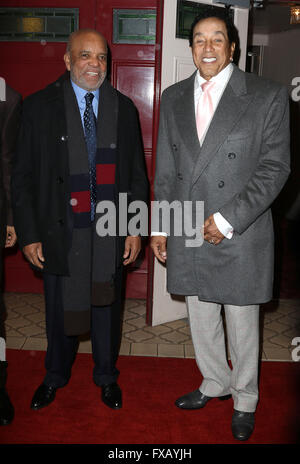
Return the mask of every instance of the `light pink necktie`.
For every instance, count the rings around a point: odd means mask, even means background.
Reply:
[[[202,90],[203,92],[203,96],[201,100],[199,97],[198,107],[197,105],[196,123],[199,140],[201,140],[204,134],[213,115],[213,110],[214,112],[211,94],[211,90],[215,82],[207,81],[201,85]]]

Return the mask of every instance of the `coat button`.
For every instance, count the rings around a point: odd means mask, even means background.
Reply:
[[[220,188],[223,188],[225,184],[224,181],[220,181],[218,184],[219,189]]]
[[[178,172],[177,177],[179,180],[183,180],[183,177],[181,173],[179,173]]]
[[[64,223],[63,219],[59,219],[58,222],[59,225],[63,226],[64,224]]]
[[[58,178],[57,176],[57,181],[60,185],[61,184],[65,181],[64,180],[60,175]]]
[[[177,145],[175,144],[173,144],[173,147],[174,151],[177,151]]]
[[[234,153],[229,153],[228,156],[229,159],[235,159],[236,158],[236,154]]]
[[[68,137],[67,135],[62,135],[61,137],[61,141],[67,141]]]

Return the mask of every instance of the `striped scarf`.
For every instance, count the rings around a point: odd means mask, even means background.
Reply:
[[[65,330],[66,335],[75,335],[86,333],[90,328],[90,312],[91,306],[109,306],[115,301],[115,292],[114,277],[116,269],[116,237],[105,236],[100,238],[96,231],[96,224],[102,214],[96,212],[95,221],[91,223],[90,214],[90,189],[88,156],[84,138],[84,133],[75,95],[70,82],[66,81],[64,85],[65,106],[68,132],[68,145],[71,195],[69,211],[72,222],[72,245],[68,256],[70,276],[64,277],[63,291]],[[115,203],[117,194],[115,182],[117,149],[118,96],[106,79],[100,89],[99,108],[97,122],[97,142],[96,165],[97,191],[97,204],[101,201],[109,201]]]

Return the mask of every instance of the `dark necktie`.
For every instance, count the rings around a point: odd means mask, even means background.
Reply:
[[[86,108],[84,112],[84,118],[85,139],[88,153],[89,163],[90,188],[91,208],[91,221],[94,221],[97,197],[96,165],[97,138],[96,127],[96,119],[93,110],[92,103],[94,96],[92,93],[87,93],[85,96],[86,104]]]

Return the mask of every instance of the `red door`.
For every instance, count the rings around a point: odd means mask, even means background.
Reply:
[[[162,0],[66,0],[62,2],[58,0],[17,0],[8,2],[4,0],[0,0],[0,7],[34,8],[38,7],[57,8],[79,8],[79,28],[96,28],[107,38],[112,57],[111,70],[111,80],[113,85],[133,100],[139,111],[146,161],[150,181],[152,184],[152,147],[155,136],[160,90],[160,45],[162,14]],[[0,75],[6,79],[7,83],[21,93],[24,97],[46,86],[64,72],[63,56],[65,51],[66,42],[48,42],[43,40],[39,42],[12,41],[0,42]],[[156,39],[155,44],[136,44],[114,43],[113,34],[113,29],[118,27],[118,22],[114,21],[114,15],[123,13],[115,10],[131,10],[134,15],[140,10],[154,10],[156,14]],[[34,274],[23,257],[21,252],[16,250],[10,250],[6,252],[5,267],[5,290],[20,292],[43,292],[41,276]],[[147,267],[149,246],[145,244],[141,257],[128,274],[126,290],[126,296],[133,298],[146,298],[148,271]]]
[[[112,84],[123,93],[131,98],[138,109],[141,125],[146,162],[149,180],[152,186],[153,159],[152,155],[155,138],[155,117],[158,112],[158,108],[160,92],[160,55],[162,11],[162,0],[111,0],[98,2],[96,26],[97,30],[101,31],[108,41],[112,56],[111,75]],[[133,13],[137,10],[146,12],[150,10],[155,10],[157,15],[156,24],[156,43],[151,45],[143,44],[115,44],[113,37],[113,19],[118,10],[130,9]],[[126,292],[126,297],[146,298],[147,294],[148,264],[149,245],[146,243],[140,256],[136,263],[132,266],[127,275]]]

